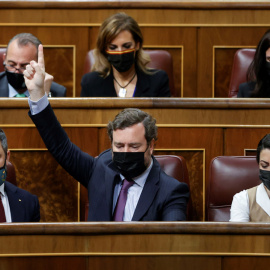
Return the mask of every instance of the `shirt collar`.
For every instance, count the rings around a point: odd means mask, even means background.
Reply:
[[[5,196],[4,187],[5,183],[3,183],[0,187],[0,195]]]
[[[137,177],[133,178],[133,181],[138,185],[142,187],[143,187],[150,172],[152,168],[153,164],[153,160],[151,157],[151,163],[148,167],[142,174]],[[124,176],[120,174],[121,180],[121,185],[122,183],[125,178]]]
[[[9,93],[9,97],[14,97],[19,93],[13,88],[15,87],[13,87],[9,84],[8,83]],[[29,93],[27,89],[23,94],[24,94],[28,97],[29,97]]]

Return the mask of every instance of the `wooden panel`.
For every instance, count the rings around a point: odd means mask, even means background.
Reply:
[[[11,151],[11,161],[14,165],[16,173],[18,187],[26,190],[33,194],[37,195],[40,203],[40,208],[41,222],[70,222],[78,221],[78,183],[56,162],[48,151]]]
[[[45,145],[42,140],[37,130],[34,126],[28,127],[27,126],[21,127],[12,126],[8,126],[3,128],[8,139],[8,143],[9,149],[35,149],[33,150],[40,149],[44,149]],[[65,127],[65,130],[72,142],[76,144],[76,145],[92,155],[98,155],[98,147],[97,143],[98,137],[98,132],[96,128],[83,127],[77,126],[72,127]],[[26,114],[26,120],[28,117]],[[20,135],[18,138],[18,133]]]
[[[221,269],[221,258],[213,257],[202,257],[198,256],[194,257],[186,256],[146,256],[148,257],[143,256],[133,257],[134,256],[116,257],[111,257],[107,256],[101,259],[99,258],[89,258],[90,265],[88,269],[116,269],[125,270],[128,264],[128,269],[132,270],[141,269],[151,269],[160,270],[169,269],[167,270],[173,269],[186,270],[184,269],[203,270],[216,270]],[[117,266],[117,268],[112,268],[112,266]]]
[[[270,258],[268,257],[259,257],[261,258],[255,257],[228,257],[230,258],[227,257],[223,258],[223,269],[229,270],[244,269],[248,269],[252,270],[268,268],[270,262]]]
[[[79,257],[64,257],[59,256],[55,257],[29,257],[19,258],[21,257],[13,258],[0,258],[0,263],[3,270],[13,269],[17,268],[22,270],[27,269],[37,269],[41,270],[54,269],[57,264],[57,269],[62,269],[71,270],[75,269],[86,270],[97,270],[102,269],[119,270],[123,270],[127,269],[127,265],[129,270],[144,269],[154,269],[158,270],[169,269],[167,270],[174,269],[176,265],[179,270],[185,269],[204,270],[216,270],[221,269],[221,259],[213,257],[193,257],[185,256],[181,257],[165,256],[160,257],[156,256],[137,256],[139,257],[129,256],[117,257],[113,256]]]
[[[142,31],[144,38],[144,44],[146,48],[156,48],[159,46],[171,52],[173,59],[174,77],[176,92],[178,97],[182,97],[181,92],[182,91],[181,86],[182,82],[185,90],[185,97],[193,96],[196,91],[196,77],[195,75],[197,67],[196,68],[197,57],[196,46],[197,42],[196,29],[194,28],[187,28],[183,27],[179,28],[163,27],[142,27]],[[183,66],[185,68],[182,70]]]
[[[214,48],[214,97],[223,97],[227,98],[228,96],[228,92],[229,88],[233,62],[234,55],[238,48]]]
[[[228,129],[227,128],[225,138],[226,136],[225,145],[225,151],[224,155],[246,155],[246,151],[245,150],[253,149],[257,149],[258,144],[261,139],[268,133],[269,133],[269,129],[262,128],[260,129],[250,129],[238,128],[236,129]],[[255,154],[256,155],[253,150],[253,155]]]
[[[80,270],[87,269],[88,262],[87,264],[88,259],[83,257],[70,257],[62,256],[64,257],[59,256],[51,257],[34,257],[28,256],[30,257],[17,257],[16,259],[12,258],[4,257],[0,257],[0,261],[1,267],[2,270],[15,269],[29,269],[33,270],[36,269],[42,270],[53,269],[63,269],[67,270],[82,269]]]
[[[44,50],[46,72],[54,76],[54,81],[66,87],[67,90],[66,95],[68,97],[75,97],[75,84],[74,79],[76,76],[76,68],[73,57],[76,53],[76,47],[62,47],[62,49],[60,44],[60,47],[54,48],[56,47],[49,47]]]
[[[208,269],[213,270],[220,269],[238,269],[244,267],[249,270],[265,266],[269,261],[270,250],[268,243],[270,238],[268,224],[238,223],[177,222],[169,223],[155,222],[103,223],[71,223],[9,224],[0,224],[1,230],[0,241],[6,244],[0,246],[0,261],[2,269],[46,269],[42,266],[38,267],[38,263],[54,268],[57,264],[57,269],[62,266],[66,269],[72,269],[79,267],[79,269],[126,269],[127,263],[130,269],[176,269]]]

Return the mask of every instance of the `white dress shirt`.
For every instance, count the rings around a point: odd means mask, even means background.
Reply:
[[[249,212],[249,199],[248,194],[246,190],[241,191],[241,192],[234,195],[230,211],[231,217],[230,216],[230,221],[237,222],[248,222],[250,221]],[[264,187],[263,183],[262,183],[258,186],[256,194],[256,201],[265,212],[270,216],[270,200],[268,195]]]
[[[4,187],[5,183],[3,183],[0,187],[0,194],[1,198],[5,213],[6,218],[6,222],[12,222],[11,215],[11,214],[8,198],[6,192],[4,191]]]
[[[49,103],[47,95],[44,95],[42,98],[37,101],[32,101],[29,96],[28,101],[31,113],[33,115],[37,114],[44,110],[48,105]]]
[[[9,84],[8,83],[9,93],[9,97],[14,97],[18,94],[20,94],[13,88],[15,87],[13,87]],[[27,89],[23,94],[27,95],[25,96],[28,97],[29,97],[29,93]]]
[[[135,211],[138,202],[142,191],[145,184],[146,180],[153,165],[153,161],[151,158],[151,163],[149,167],[139,176],[135,178],[133,178],[134,183],[128,190],[127,199],[126,203],[123,217],[123,221],[131,221]],[[120,182],[116,184],[114,191],[113,204],[113,213],[121,190],[122,185],[125,178],[124,176],[120,174],[121,180]]]

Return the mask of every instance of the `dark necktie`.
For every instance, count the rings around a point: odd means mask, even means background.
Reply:
[[[124,179],[122,187],[118,198],[114,213],[113,220],[116,221],[123,221],[123,217],[126,203],[127,199],[127,196],[128,190],[134,183],[134,181],[128,181],[125,179]]]
[[[0,196],[0,222],[6,222],[5,212],[4,209],[1,197],[1,193]]]

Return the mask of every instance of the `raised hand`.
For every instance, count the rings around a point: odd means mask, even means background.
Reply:
[[[36,101],[43,97],[45,93],[44,85],[45,75],[45,67],[44,63],[43,46],[39,44],[38,53],[38,62],[32,61],[31,61],[29,65],[26,66],[26,70],[24,72],[24,77],[26,85],[30,95],[30,97],[32,101]]]

